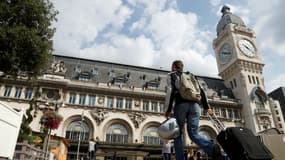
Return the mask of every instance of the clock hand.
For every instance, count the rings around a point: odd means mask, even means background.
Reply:
[[[241,44],[247,49],[249,49],[248,46],[244,45],[246,44]]]

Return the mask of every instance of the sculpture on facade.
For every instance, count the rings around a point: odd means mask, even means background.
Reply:
[[[128,115],[132,121],[135,127],[138,128],[139,128],[139,126],[146,118],[144,114],[142,113],[136,112],[134,113],[129,113]]]
[[[101,122],[107,117],[108,117],[107,112],[101,109],[96,109],[98,110],[89,111],[92,116],[95,120],[98,125],[100,125]]]
[[[66,71],[67,70],[63,61],[56,61],[52,63],[51,68],[52,72],[55,73],[65,73]]]

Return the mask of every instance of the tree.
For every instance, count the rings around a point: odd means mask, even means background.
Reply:
[[[48,0],[1,0],[0,3],[0,70],[6,75],[13,75],[15,78],[18,74],[23,73],[31,78],[36,77],[46,68],[49,61],[52,56],[52,38],[55,32],[55,28],[51,27],[52,22],[56,20],[56,15],[59,13],[54,8],[53,4]]]

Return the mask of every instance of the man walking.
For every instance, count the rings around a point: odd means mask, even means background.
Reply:
[[[185,160],[184,155],[184,146],[182,141],[182,136],[185,120],[187,120],[187,130],[189,138],[195,143],[203,150],[209,155],[212,156],[212,160],[220,160],[221,157],[220,148],[218,145],[203,137],[198,133],[199,122],[200,112],[200,107],[198,103],[200,101],[188,100],[183,98],[179,92],[179,81],[183,72],[183,68],[184,66],[182,60],[177,60],[172,63],[171,71],[168,75],[168,83],[166,96],[165,103],[166,108],[167,106],[167,111],[165,112],[165,116],[167,119],[170,115],[172,110],[173,104],[175,101],[174,111],[174,115],[180,128],[180,135],[174,139],[174,146],[176,154],[176,160]],[[199,99],[202,103],[204,108],[209,114],[213,114],[212,110],[209,106],[207,102],[206,96],[203,90],[201,90],[200,94],[196,95],[195,99]]]

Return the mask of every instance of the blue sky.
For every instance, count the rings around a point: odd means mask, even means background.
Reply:
[[[249,1],[243,0],[79,0],[51,0],[54,4],[55,8],[59,11],[58,20],[54,25],[57,29],[54,39],[54,44],[55,54],[119,63],[169,70],[172,61],[178,59],[182,59],[186,65],[186,69],[191,71],[196,74],[205,76],[218,77],[218,71],[214,52],[212,45],[213,39],[216,38],[216,26],[221,16],[220,10],[223,5],[227,5],[231,8],[231,12],[241,17],[247,26],[255,31],[257,36],[257,46],[265,64],[264,72],[266,91],[269,92],[281,86],[285,86],[285,73],[283,69],[285,65],[283,61],[285,57],[285,20],[284,22],[285,12],[282,6],[285,6],[285,1],[277,0],[265,1],[267,0],[253,0]]]

